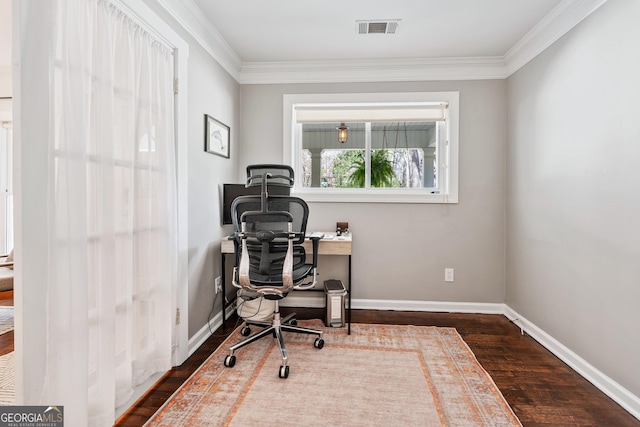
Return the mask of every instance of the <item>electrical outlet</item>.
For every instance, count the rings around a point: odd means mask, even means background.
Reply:
[[[222,289],[221,277],[219,276],[215,278],[215,294],[223,290]]]
[[[452,268],[445,268],[445,281],[448,282],[453,282],[454,280],[454,269]]]

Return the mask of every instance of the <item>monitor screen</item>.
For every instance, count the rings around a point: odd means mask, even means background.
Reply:
[[[235,197],[246,195],[261,195],[261,186],[249,187],[245,187],[245,184],[223,184],[223,201],[222,206],[223,210],[222,215],[223,224],[233,224],[231,212],[231,206]],[[268,191],[269,195],[287,196],[290,195],[290,187],[276,186],[269,186]]]

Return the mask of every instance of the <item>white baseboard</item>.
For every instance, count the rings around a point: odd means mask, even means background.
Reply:
[[[621,406],[637,419],[640,419],[640,398],[603,373],[544,331],[512,309],[509,306],[505,305],[504,315],[547,349],[568,365],[583,377]]]
[[[504,309],[505,305],[501,303],[479,303],[457,302],[424,301],[402,300],[382,300],[360,299],[354,299],[352,302],[352,309],[359,309],[386,310],[411,311],[440,312],[461,313],[496,314],[504,314]]]
[[[457,302],[424,301],[404,300],[384,300],[362,299],[352,299],[352,309],[390,310],[407,311],[442,312],[463,313],[494,314],[504,314],[504,304],[500,303],[479,303]],[[291,294],[279,303],[283,307],[324,308],[326,303],[324,297],[324,293],[316,293],[316,295],[300,295],[305,293],[301,293],[296,295]]]
[[[188,356],[190,356],[212,335],[212,331],[217,330],[222,324],[222,315],[219,311],[209,322],[210,323],[204,325],[194,336],[189,339],[188,344]],[[235,310],[234,306],[230,306],[226,308],[227,320],[229,317]]]
[[[320,292],[316,291],[302,291],[296,292],[294,291],[278,303],[282,307],[294,307],[317,308],[324,308],[326,304],[324,291]]]

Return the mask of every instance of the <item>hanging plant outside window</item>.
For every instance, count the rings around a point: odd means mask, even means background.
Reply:
[[[371,187],[393,187],[393,180],[395,176],[392,161],[387,150],[371,150]],[[349,183],[351,187],[361,188],[365,187],[366,166],[365,162],[364,153],[363,151],[359,159],[353,162],[351,166],[352,171],[349,178]]]

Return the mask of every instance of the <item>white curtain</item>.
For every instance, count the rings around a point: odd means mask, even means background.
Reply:
[[[3,192],[0,196],[0,251],[5,254],[10,252],[14,247],[14,239],[13,232],[14,228],[13,217],[13,141],[12,122],[4,122],[0,121],[0,170],[3,172],[0,175],[0,188]]]
[[[135,387],[154,374],[171,369],[172,320],[171,297],[176,280],[177,260],[176,186],[173,97],[173,52],[106,0],[63,0],[56,3],[57,12],[54,26],[57,33],[52,47],[56,60],[52,67],[53,84],[52,103],[55,116],[50,152],[53,180],[48,201],[51,213],[50,268],[53,273],[47,294],[47,363],[44,395],[75,403],[65,406],[65,412],[86,408],[86,425],[113,425],[116,407],[127,401]],[[71,377],[63,373],[74,372]]]

